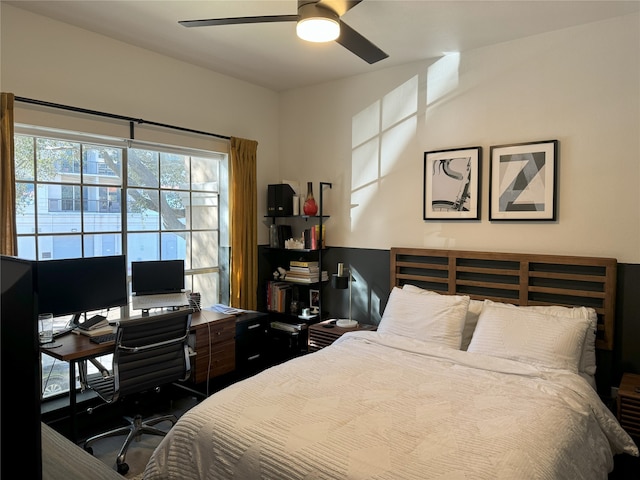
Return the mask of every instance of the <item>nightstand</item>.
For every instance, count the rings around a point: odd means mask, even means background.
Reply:
[[[374,331],[378,328],[375,325],[361,324],[354,328],[342,328],[330,323],[336,320],[327,320],[322,322],[309,326],[309,345],[308,349],[309,353],[317,351],[331,344],[343,334],[354,331]],[[327,325],[332,325],[332,327],[328,327]]]
[[[622,427],[631,435],[636,437],[640,437],[640,375],[636,374],[624,373],[619,388],[617,398],[617,407],[618,419]]]

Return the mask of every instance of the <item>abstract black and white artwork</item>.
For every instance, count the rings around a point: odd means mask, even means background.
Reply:
[[[424,190],[423,219],[428,220],[476,220],[480,218],[480,181],[481,147],[472,147],[464,149],[452,149],[424,152],[424,167],[423,186]]]
[[[490,197],[489,216],[490,220],[556,220],[557,189],[556,178],[558,159],[558,141],[554,140],[494,146],[490,147]]]

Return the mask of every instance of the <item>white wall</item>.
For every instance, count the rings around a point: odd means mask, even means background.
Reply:
[[[325,192],[325,210],[329,215],[327,239],[328,245],[367,248],[402,246],[585,255],[614,257],[623,262],[640,263],[640,19],[636,14],[607,21],[545,34],[440,59],[404,66],[281,94],[281,171],[285,179],[307,180],[333,182],[333,188]],[[489,146],[552,139],[560,140],[558,222],[488,222]],[[422,220],[423,156],[425,151],[472,146],[483,146],[481,221],[442,222]]]
[[[266,185],[279,179],[278,93],[110,39],[106,37],[12,7],[1,3],[1,60],[0,88],[17,96],[99,111],[229,136],[248,138],[258,141],[258,165],[259,191],[266,191]],[[26,121],[35,114],[27,104],[16,102],[16,122]],[[126,138],[128,134],[128,124],[118,123],[114,129]],[[76,125],[90,126],[92,118],[83,116],[76,119]],[[259,212],[266,211],[266,194],[258,197]],[[172,130],[159,130],[160,135],[171,144]],[[202,142],[202,137],[193,140]]]
[[[449,56],[280,94],[70,26],[1,3],[1,56],[0,89],[21,96],[144,119],[258,141],[259,212],[266,211],[266,185],[285,179],[313,182],[317,198],[318,181],[333,182],[333,189],[325,191],[328,245],[383,249],[395,246],[449,247],[463,249],[611,256],[622,262],[640,263],[640,21],[637,14],[463,53],[456,64]],[[550,139],[559,139],[559,214],[557,223],[488,222],[488,158],[490,145]],[[475,223],[422,221],[423,157],[425,151],[477,145],[483,146],[482,219]],[[259,213],[259,244],[268,243],[268,232]]]

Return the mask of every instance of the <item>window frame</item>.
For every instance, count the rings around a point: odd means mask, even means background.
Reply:
[[[35,205],[29,207],[33,216],[34,231],[17,233],[18,239],[33,238],[33,256],[23,256],[19,247],[18,255],[26,258],[42,260],[57,258],[73,258],[51,256],[44,258],[39,240],[50,236],[52,242],[59,237],[80,236],[80,256],[87,256],[87,238],[93,235],[105,235],[120,236],[118,250],[111,254],[125,254],[130,269],[129,246],[128,237],[131,232],[140,233],[129,229],[127,217],[128,164],[131,148],[157,151],[159,159],[163,153],[188,156],[189,180],[192,177],[193,158],[215,161],[218,171],[214,176],[218,186],[213,190],[196,190],[191,179],[185,188],[180,189],[163,187],[158,171],[158,186],[151,189],[161,192],[188,195],[191,216],[193,194],[205,193],[216,198],[213,205],[217,212],[214,228],[194,229],[190,220],[183,229],[165,229],[160,220],[157,229],[145,231],[157,234],[160,245],[163,235],[184,233],[190,236],[195,232],[211,232],[216,238],[216,262],[202,268],[193,268],[190,257],[186,263],[192,268],[185,268],[186,289],[190,290],[197,279],[217,279],[214,300],[209,303],[228,303],[229,282],[228,253],[222,251],[228,243],[228,181],[229,151],[213,151],[105,136],[20,124],[15,124],[14,136],[33,137],[33,178],[16,178],[16,185],[31,185]],[[40,180],[37,175],[38,153],[38,138],[45,138],[79,144],[81,164],[77,172],[55,172],[56,177],[61,173],[78,176],[78,182],[54,180]],[[73,208],[66,210],[62,209],[63,198],[61,193],[59,209],[49,210],[49,197],[45,199],[47,212],[58,214],[80,214],[80,229],[75,232],[42,232],[39,226],[39,187],[48,188],[53,185],[69,189],[73,192],[79,191],[79,199],[73,193]],[[84,177],[100,175],[100,166],[96,169],[97,173],[89,172],[83,151],[87,148],[104,147],[117,149],[121,152],[120,179],[119,183],[105,183],[86,181]],[[105,213],[99,204],[93,211],[87,208],[91,202],[100,202],[104,191],[109,202],[111,194],[118,195],[112,189],[119,189],[119,225],[117,229],[93,231],[87,228],[83,219],[86,214],[110,214],[110,206]],[[128,305],[110,313],[108,318],[120,318],[135,314]],[[69,390],[50,389],[54,392],[42,400],[46,401],[67,394]],[[92,201],[87,193],[92,188],[96,189],[96,198]],[[47,374],[47,368],[42,368],[43,383]],[[160,247],[157,259],[164,259]],[[131,278],[129,273],[127,279],[129,294]],[[185,256],[194,248],[185,248]],[[16,220],[22,215],[16,210]],[[105,357],[107,363],[111,360]]]

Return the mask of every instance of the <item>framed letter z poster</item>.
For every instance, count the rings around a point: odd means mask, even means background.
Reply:
[[[490,147],[490,192],[489,213],[490,220],[545,220],[552,221],[556,220],[557,186],[556,178],[558,159],[558,140],[553,140],[537,142],[495,146]]]

